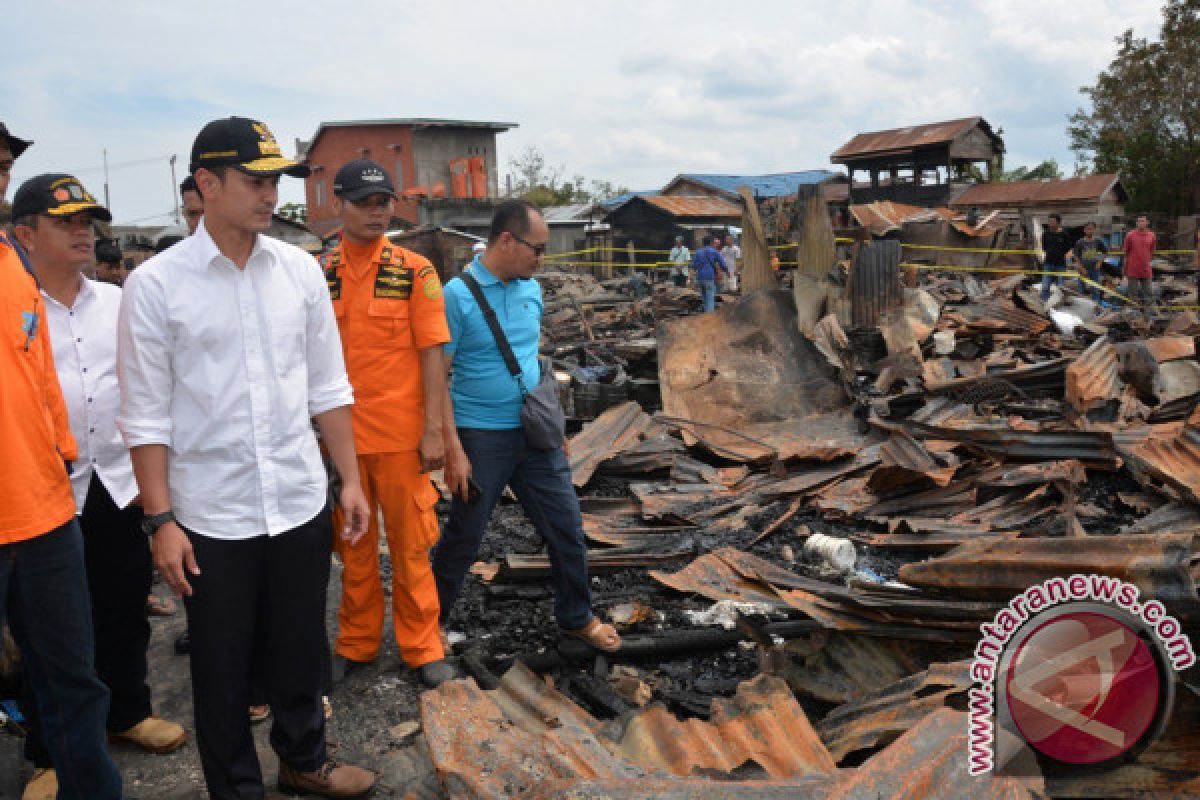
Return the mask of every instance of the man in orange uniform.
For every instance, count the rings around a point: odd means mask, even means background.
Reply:
[[[75,502],[69,478],[70,462],[78,456],[57,376],[42,298],[24,253],[0,231],[0,385],[0,622],[9,621],[42,721],[44,738],[58,776],[58,798],[121,798],[121,780],[105,746],[105,723],[110,692],[95,674],[93,632],[81,532],[75,517]],[[0,200],[6,190],[13,160],[30,144],[11,135],[0,122]]]
[[[440,607],[428,553],[438,539],[437,492],[427,473],[441,467],[445,453],[442,435],[445,382],[441,345],[450,340],[439,277],[428,259],[392,244],[384,236],[394,208],[395,190],[383,166],[364,158],[344,165],[334,177],[334,208],[344,223],[340,244],[322,260],[342,340],[348,376],[356,394],[352,414],[361,479],[370,507],[368,535],[353,544],[340,540],[335,545],[344,565],[334,676],[338,681],[351,666],[374,660],[380,650],[385,612],[378,554],[378,510],[382,508],[393,574],[392,608],[395,637],[404,660],[431,688],[456,675],[445,661],[438,620]]]

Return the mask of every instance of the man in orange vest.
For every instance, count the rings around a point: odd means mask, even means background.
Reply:
[[[75,517],[75,501],[68,475],[77,453],[57,375],[43,301],[24,252],[0,231],[0,349],[0,622],[9,621],[43,722],[43,732],[58,779],[58,798],[121,798],[121,780],[105,746],[105,724],[110,694],[94,670],[94,643],[81,531]],[[6,190],[13,160],[31,143],[13,137],[0,122],[0,200]]]
[[[344,222],[340,243],[322,259],[343,344],[347,370],[356,398],[352,414],[361,479],[370,507],[368,535],[354,544],[340,540],[335,545],[344,565],[334,676],[339,681],[350,667],[377,658],[383,633],[385,609],[378,554],[378,510],[382,509],[392,568],[392,607],[395,638],[404,660],[431,688],[456,675],[445,659],[438,621],[440,609],[429,554],[439,535],[435,506],[439,496],[427,473],[443,465],[444,447],[442,433],[445,387],[442,345],[450,340],[439,276],[426,258],[390,243],[385,234],[394,209],[395,189],[384,167],[365,158],[345,164],[334,177],[334,208]]]

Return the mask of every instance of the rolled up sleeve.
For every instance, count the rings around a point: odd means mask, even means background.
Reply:
[[[308,375],[308,408],[311,417],[333,409],[354,404],[353,392],[346,371],[341,342],[327,285],[320,270],[314,261],[312,269],[305,272],[307,305],[306,356]]]
[[[173,424],[170,412],[170,401],[174,380],[164,291],[156,281],[139,280],[145,276],[135,272],[126,282],[118,319],[117,369],[121,400],[117,424],[127,447],[171,444]]]

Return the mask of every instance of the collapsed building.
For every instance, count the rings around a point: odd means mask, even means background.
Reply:
[[[1200,321],[1191,310],[1150,319],[1134,310],[1101,310],[1069,286],[1049,309],[1023,275],[928,270],[909,280],[899,240],[862,241],[837,260],[828,213],[816,194],[795,201],[795,287],[722,296],[718,312],[701,315],[694,291],[662,284],[644,298],[621,294],[621,280],[598,281],[588,274],[546,272],[543,351],[556,361],[564,403],[576,426],[568,454],[581,501],[597,610],[623,632],[622,651],[605,656],[539,627],[548,595],[549,560],[512,509],[498,511],[503,540],[484,546],[474,582],[450,626],[462,632],[455,649],[471,676],[421,696],[423,741],[440,790],[453,797],[1146,797],[1200,793],[1194,670],[1180,673],[1176,707],[1137,759],[1099,772],[1068,770],[1036,758],[1017,775],[967,775],[967,710],[971,658],[981,627],[1014,595],[1038,581],[1088,572],[1122,578],[1163,603],[1188,631],[1196,630],[1200,517],[1200,367],[1195,354]],[[1191,278],[1166,276],[1163,297],[1184,305],[1196,303]]]

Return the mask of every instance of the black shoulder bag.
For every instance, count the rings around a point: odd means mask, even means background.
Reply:
[[[495,339],[496,343],[509,371],[516,380],[523,398],[520,420],[529,447],[540,450],[550,450],[562,447],[565,433],[565,417],[559,401],[557,382],[550,359],[539,356],[540,380],[532,391],[527,390],[520,367],[509,342],[500,325],[494,310],[483,294],[482,289],[475,277],[464,271],[460,276],[473,295]]]

